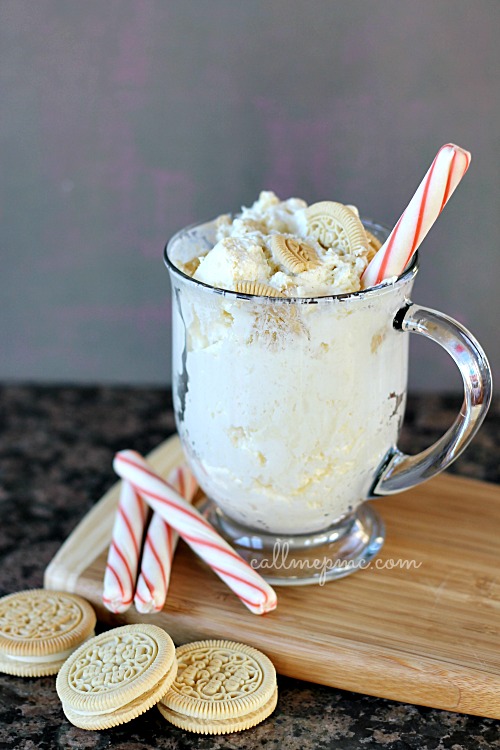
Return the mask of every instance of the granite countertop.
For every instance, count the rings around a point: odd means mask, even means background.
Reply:
[[[150,389],[4,386],[0,394],[0,595],[42,585],[44,569],[60,545],[85,514],[115,480],[110,461],[116,450],[132,447],[146,454],[175,430],[170,395],[165,391]],[[278,709],[267,721],[249,731],[215,738],[189,734],[165,724],[157,711],[150,711],[126,725],[102,732],[88,732],[75,728],[65,719],[56,693],[54,677],[26,679],[0,674],[0,748],[24,750],[62,748],[121,748],[129,750],[156,748],[280,748],[287,750],[314,748],[383,748],[387,750],[450,750],[500,748],[500,726],[497,721],[462,715],[383,700],[280,677]],[[451,424],[461,404],[458,397],[415,396],[409,399],[402,447],[412,453],[429,444]],[[496,483],[500,482],[498,447],[500,435],[500,400],[495,401],[475,442],[450,470],[455,473]]]

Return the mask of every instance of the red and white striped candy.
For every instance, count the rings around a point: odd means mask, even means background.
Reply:
[[[243,560],[215,530],[198,511],[187,503],[174,488],[155,474],[140,454],[132,451],[123,451],[116,454],[113,465],[118,475],[130,482],[154,511],[159,513],[178,533],[181,537],[217,574],[254,614],[263,614],[274,609],[277,604],[277,599],[274,591],[251,566]]]
[[[130,483],[125,480],[122,484],[120,497],[115,519],[104,578],[103,597],[103,603],[111,612],[118,613],[126,611],[133,602],[138,567],[144,530],[147,516],[147,505]]]
[[[173,558],[178,540],[178,534],[156,511],[152,516],[147,532],[141,562],[141,568],[135,591],[134,604],[139,613],[151,613],[161,611],[165,603],[170,579]],[[197,483],[194,477],[186,466],[180,466],[173,470],[167,480],[187,502],[191,503],[198,487]]]
[[[400,275],[443,209],[467,170],[471,159],[471,154],[458,146],[448,143],[440,149],[416,192],[386,241],[376,254],[365,270],[361,278],[361,287],[365,289],[376,285],[389,278]]]

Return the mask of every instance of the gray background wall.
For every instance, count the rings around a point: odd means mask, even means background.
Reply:
[[[470,326],[484,344],[496,370],[500,370],[497,331],[500,310],[499,277],[499,139],[500,3],[496,0],[105,0],[0,0],[0,170],[1,246],[0,379],[165,384],[169,378],[169,288],[160,257],[166,238],[183,225],[249,204],[263,186],[283,196],[299,195],[310,201],[330,199],[356,203],[364,214],[394,224],[440,145],[452,140],[472,151],[473,161],[468,174],[425,243],[414,299],[440,308]],[[426,343],[413,354],[412,388],[445,390],[459,387],[459,378],[436,347]]]

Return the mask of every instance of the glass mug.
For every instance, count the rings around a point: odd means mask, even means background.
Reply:
[[[215,226],[211,222],[181,230],[168,244],[164,254],[173,289],[173,399],[178,433],[192,470],[207,497],[201,511],[238,552],[274,584],[306,584],[341,577],[356,570],[377,554],[384,541],[384,523],[367,500],[409,489],[442,471],[464,450],[483,421],[491,399],[491,372],[483,349],[462,325],[441,313],[412,304],[410,296],[418,266],[416,256],[395,283],[356,293],[312,298],[270,298],[216,289],[189,277],[176,267],[215,245]],[[415,456],[405,455],[396,447],[407,400],[408,332],[418,333],[439,343],[453,358],[463,377],[465,402],[451,429],[432,446]],[[388,230],[372,221],[363,223],[383,243]]]

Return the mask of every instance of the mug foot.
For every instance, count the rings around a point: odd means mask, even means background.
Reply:
[[[378,513],[368,504],[361,505],[357,510],[321,532],[301,535],[279,535],[248,528],[230,519],[208,498],[197,508],[242,557],[272,585],[297,585],[320,584],[344,577],[364,567],[377,555],[383,544],[385,536],[385,525]]]

